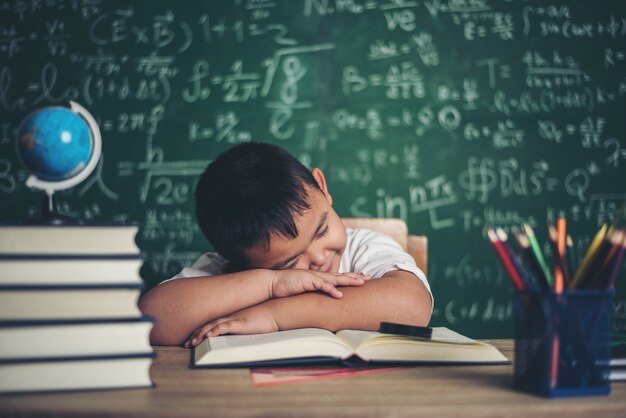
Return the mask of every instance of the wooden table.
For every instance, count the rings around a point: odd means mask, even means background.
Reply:
[[[512,366],[421,366],[365,375],[265,387],[254,387],[248,369],[197,370],[188,368],[190,354],[189,350],[169,347],[156,347],[158,355],[150,371],[157,388],[143,389],[36,395],[0,396],[0,417],[25,416],[138,417],[342,417],[513,417],[536,418],[545,416],[599,418],[626,416],[626,382],[613,382],[611,396],[587,397],[563,399],[546,399],[512,390]],[[491,341],[509,358],[513,358],[513,346],[511,340]]]

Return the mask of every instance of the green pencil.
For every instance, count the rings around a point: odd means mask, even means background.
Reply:
[[[549,269],[543,257],[538,243],[535,236],[534,232],[531,227],[527,224],[523,224],[523,227],[530,242],[530,246],[541,268],[550,287],[553,285],[553,279]]]

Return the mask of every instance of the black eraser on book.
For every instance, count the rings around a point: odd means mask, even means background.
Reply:
[[[385,322],[381,322],[380,325],[379,332],[383,333],[400,335],[430,339],[432,336],[432,328],[428,327],[415,326],[395,323]]]

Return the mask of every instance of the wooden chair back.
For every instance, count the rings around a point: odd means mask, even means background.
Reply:
[[[399,243],[402,248],[414,258],[417,266],[427,275],[428,240],[426,236],[422,235],[410,235],[406,224],[402,219],[392,218],[342,218],[344,225],[349,228],[359,228],[368,229],[385,234],[389,236]]]

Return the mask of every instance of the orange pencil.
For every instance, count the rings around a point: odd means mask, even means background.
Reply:
[[[557,295],[561,294],[564,289],[565,276],[566,272],[565,261],[566,233],[566,222],[564,216],[559,216],[557,220],[557,226],[556,228],[548,222],[548,232],[555,251],[555,261],[556,259],[554,274],[554,290]],[[557,330],[553,333],[551,344],[551,357],[550,380],[551,388],[555,388],[558,382],[559,368],[560,339],[557,325]],[[553,320],[560,321],[558,317]]]
[[[555,278],[554,287],[556,293],[561,293],[564,289],[566,284],[568,272],[566,270],[565,256],[566,250],[566,220],[564,216],[559,216],[557,220],[556,230],[557,234],[556,248],[558,252],[557,255],[559,262],[555,271]],[[556,276],[558,271],[558,277]]]

